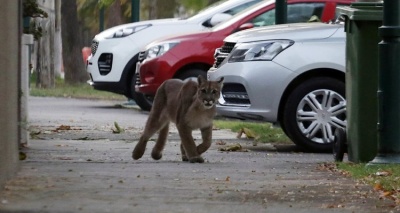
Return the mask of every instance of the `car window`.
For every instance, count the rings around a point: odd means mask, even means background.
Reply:
[[[249,2],[230,9],[224,12],[224,13],[232,15],[232,16],[236,14],[253,5],[257,3],[261,2],[261,0],[257,0],[255,1]]]
[[[296,4],[289,4],[287,7],[287,22],[290,23],[308,22],[313,16],[317,16],[319,20],[321,18],[324,7],[324,3],[300,3]],[[275,9],[266,12],[256,17],[250,21],[256,27],[266,26],[275,24]]]
[[[324,7],[324,3],[302,3],[298,4],[288,5],[287,14],[287,23],[305,22],[309,21],[312,16],[317,16],[319,20],[321,18]]]

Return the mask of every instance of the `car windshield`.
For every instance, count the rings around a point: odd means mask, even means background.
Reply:
[[[230,1],[228,0],[222,0],[216,2],[201,10],[196,14],[186,19],[191,20],[197,19],[210,15],[215,14],[215,12],[219,11],[221,12],[219,13],[223,13],[228,14],[233,16],[247,8],[263,0],[245,0],[247,1],[239,0],[230,0],[232,2],[236,1],[236,6],[232,7],[233,8],[228,9],[227,7],[225,11],[220,11],[220,6],[220,5],[225,4],[231,4],[227,2]]]
[[[202,13],[207,13],[207,12],[212,10],[216,7],[223,3],[227,2],[229,0],[220,0],[222,1],[218,1],[212,4],[197,12],[197,13],[192,16],[186,17],[182,17],[182,19],[197,19],[197,16],[202,16]]]
[[[275,0],[266,0],[268,1],[264,1],[250,7],[240,12],[235,15],[230,19],[226,21],[219,24],[212,28],[213,31],[217,31],[225,28],[230,26],[234,23],[237,22],[250,14],[251,14],[263,7],[267,6],[265,5],[270,5],[275,3]]]

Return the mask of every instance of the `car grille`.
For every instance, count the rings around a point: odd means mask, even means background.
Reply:
[[[230,105],[228,104],[238,105],[236,104],[245,105],[250,105],[250,100],[248,96],[247,92],[244,86],[240,84],[235,84],[237,83],[233,84],[224,84],[223,88],[222,89],[222,96],[225,101],[224,105],[225,104]]]
[[[144,51],[140,52],[139,52],[138,56],[138,60],[139,62],[143,62],[146,57],[146,52]]]
[[[106,75],[111,72],[113,60],[113,55],[110,53],[104,53],[102,54],[101,54],[98,60],[98,68],[101,76],[102,75]]]
[[[224,45],[220,48],[216,49],[214,56],[215,62],[213,66],[214,68],[218,68],[225,59],[230,54],[234,47],[236,43],[226,42],[224,42]]]
[[[141,51],[140,53],[139,51],[138,58],[138,62],[136,63],[142,63],[146,57],[146,51]],[[137,85],[141,85],[140,76],[140,72],[137,70],[135,73],[136,77],[135,80],[135,84]]]
[[[99,43],[98,41],[93,40],[91,46],[91,51],[92,55],[96,55],[94,54],[96,53]]]

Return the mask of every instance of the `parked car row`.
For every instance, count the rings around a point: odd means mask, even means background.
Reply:
[[[124,95],[129,98],[136,99],[136,94],[134,86],[136,81],[135,76],[138,53],[149,43],[160,38],[178,33],[185,33],[203,31],[208,29],[230,18],[234,15],[248,7],[262,1],[263,0],[222,0],[208,7],[192,17],[180,19],[165,19],[142,21],[118,26],[105,30],[94,37],[91,47],[91,54],[88,58],[87,63],[87,71],[90,77],[89,83],[94,89],[112,92]]]
[[[140,53],[136,44],[134,56],[124,51],[120,54],[117,49],[130,44],[141,41],[140,32],[148,30],[151,35],[150,28],[158,26],[152,22],[142,29],[136,29],[140,24],[134,25],[135,31],[127,38],[113,41],[114,47],[104,45],[112,37],[124,35],[124,27],[118,27],[98,35],[94,38],[95,48],[98,43],[98,52],[101,46],[105,46],[100,55],[96,55],[96,48],[88,60],[88,71],[91,76],[91,83],[95,88],[120,93],[135,99],[136,103],[144,110],[150,110],[154,96],[159,86],[167,79],[174,78],[189,80],[202,75],[212,80],[224,77],[224,84],[217,109],[220,115],[239,119],[263,121],[279,124],[287,135],[299,146],[314,151],[331,151],[335,128],[346,128],[346,105],[344,79],[345,65],[344,51],[345,45],[345,36],[343,24],[305,23],[311,21],[329,22],[336,19],[335,6],[351,4],[352,0],[288,0],[288,22],[296,24],[275,25],[275,0],[264,0],[248,8],[211,28],[206,28],[194,33],[182,33],[156,39],[152,38],[146,39],[147,45],[142,47]],[[112,75],[118,83],[104,82],[95,79],[110,79]],[[132,58],[124,59],[127,64],[116,64],[120,57]],[[169,25],[165,24],[162,29],[167,30]],[[123,44],[118,43],[126,40],[130,41]],[[220,17],[228,18],[220,14]],[[102,70],[106,68],[108,73]]]
[[[199,75],[206,76],[207,71],[211,68],[214,62],[214,53],[215,49],[222,46],[224,38],[233,33],[256,27],[270,26],[275,24],[275,0],[268,0],[257,4],[228,20],[208,30],[196,33],[185,34],[156,40],[148,45],[139,55],[137,73],[136,91],[139,92],[135,102],[144,110],[150,110],[154,96],[158,87],[166,80],[171,78],[186,79],[195,78]],[[316,17],[324,22],[328,22],[336,18],[335,12],[337,4],[349,4],[350,0],[288,0],[287,5],[288,23],[305,22],[309,21],[311,18]]]

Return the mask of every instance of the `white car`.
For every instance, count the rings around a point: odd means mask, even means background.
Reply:
[[[346,114],[345,83],[345,45],[346,35],[342,24],[305,23],[301,24],[278,25],[239,32],[228,36],[224,41],[224,46],[215,52],[216,63],[207,73],[209,79],[214,80],[224,77],[224,85],[222,89],[217,112],[223,116],[247,120],[254,120],[278,123],[294,143],[310,151],[331,151],[334,138],[334,132],[336,128],[346,128],[347,123]]]
[[[135,73],[138,54],[148,43],[165,36],[170,36],[177,33],[184,33],[195,32],[207,29],[229,18],[248,7],[261,1],[262,0],[224,0],[218,2],[199,12],[198,14],[186,19],[167,19],[143,21],[118,26],[105,30],[94,37],[91,48],[91,54],[87,60],[87,71],[90,77],[88,83],[98,90],[103,90],[125,95],[129,98],[135,99]]]

